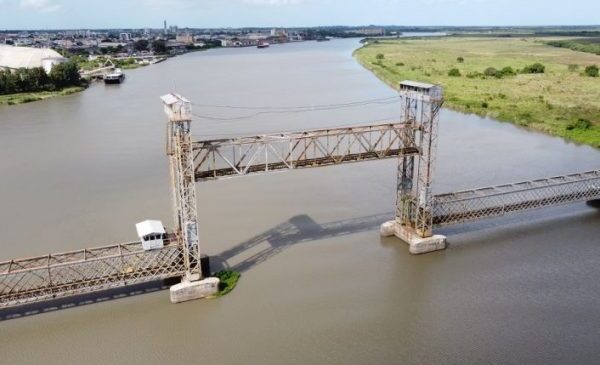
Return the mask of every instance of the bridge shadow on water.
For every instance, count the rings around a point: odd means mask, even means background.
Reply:
[[[137,284],[129,286],[105,290],[98,292],[59,298],[47,301],[19,306],[0,310],[0,321],[14,319],[51,312],[98,303],[135,296],[167,289],[171,286],[179,282],[179,279],[175,278],[174,279],[162,280]]]
[[[219,254],[210,257],[211,267],[216,271],[225,269],[243,272],[296,244],[352,234],[378,229],[383,222],[392,219],[394,213],[388,213],[319,224],[307,215],[296,216],[283,223],[233,247]],[[244,253],[263,246],[267,247],[235,264],[230,264],[233,258]]]
[[[277,254],[293,245],[328,238],[347,235],[377,229],[381,223],[392,218],[394,213],[387,213],[320,224],[305,214],[296,216],[219,254],[210,256],[212,272],[227,269],[243,272]],[[53,300],[4,309],[0,309],[0,321],[19,318],[119,299],[145,294],[167,289],[172,285],[178,282],[178,277],[173,279],[150,282],[85,294],[55,299]],[[233,258],[266,243],[267,248],[234,265],[228,264]]]

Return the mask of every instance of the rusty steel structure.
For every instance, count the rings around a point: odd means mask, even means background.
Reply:
[[[408,127],[403,130],[403,143],[417,145],[420,151],[419,155],[406,155],[399,159],[397,183],[396,221],[399,225],[407,227],[421,237],[431,237],[433,228],[433,197],[431,187],[436,159],[439,117],[439,113],[443,104],[443,93],[441,87],[435,85],[406,81],[400,84],[400,97],[402,109],[402,120]]]
[[[173,198],[174,229],[162,248],[145,251],[140,242],[135,242],[0,262],[0,309],[25,304],[180,276],[194,281],[207,274],[201,272],[195,183],[256,174],[394,158],[398,158],[398,174],[395,222],[423,238],[431,236],[434,227],[456,224],[557,205],[600,199],[600,170],[434,196],[431,191],[435,160],[439,112],[443,102],[442,90],[438,86],[412,82],[402,82],[400,91],[402,114],[400,122],[383,124],[199,141],[191,139],[191,103],[176,93],[162,97],[168,119],[167,130],[167,153],[169,157]]]
[[[192,114],[190,101],[177,94],[169,94],[162,97],[165,113],[168,117],[167,132],[167,145],[166,150],[169,157],[175,229],[175,233],[181,243],[187,279],[192,280],[199,280],[202,276],[200,261],[201,255],[198,235],[197,208],[195,185],[193,151],[191,133]]]
[[[185,275],[186,269],[182,246],[174,239],[169,241],[160,249],[147,251],[143,249],[140,242],[134,242],[47,255],[36,257],[0,262],[0,308],[8,307],[92,292]]]
[[[600,170],[586,172],[521,182],[439,195],[434,196],[434,210],[433,223],[437,226],[443,226],[467,222],[531,210],[583,201],[590,201],[600,199]]]
[[[390,158],[409,155],[413,156],[418,155],[420,151],[414,140],[403,142],[402,137],[405,129],[413,127],[405,123],[390,123],[375,125],[337,128],[309,131],[272,134],[256,136],[193,142],[196,181],[206,181],[253,174],[295,169],[319,167]]]

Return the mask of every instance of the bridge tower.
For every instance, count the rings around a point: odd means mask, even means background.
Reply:
[[[167,133],[167,155],[169,155],[175,230],[178,239],[182,243],[187,279],[191,281],[199,280],[202,275],[200,261],[200,253],[198,233],[195,182],[192,144],[190,131],[192,115],[191,102],[178,94],[169,94],[162,97],[165,112],[168,116]]]
[[[432,231],[433,225],[433,196],[431,188],[436,157],[438,132],[439,114],[443,101],[443,91],[440,86],[411,81],[404,81],[399,84],[402,110],[402,120],[409,128],[402,128],[401,137],[404,146],[416,146],[420,149],[418,156],[403,156],[399,158],[397,185],[397,196],[395,220],[381,225],[381,235],[386,236],[396,236],[409,244],[411,253],[418,254],[444,249],[446,245],[446,237],[438,235],[434,236]]]

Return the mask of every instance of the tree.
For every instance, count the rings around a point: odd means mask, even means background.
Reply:
[[[72,61],[70,61],[54,65],[50,73],[50,78],[53,84],[58,88],[62,88],[62,87],[79,85],[80,81],[80,77],[78,69],[76,63]]]
[[[505,66],[500,72],[502,76],[511,76],[515,75],[515,72],[512,67],[508,66]]]
[[[156,40],[152,42],[152,48],[154,52],[158,54],[162,54],[167,53],[167,49],[166,42],[163,40]]]
[[[540,63],[533,63],[535,64],[529,65],[523,68],[522,73],[527,74],[540,74],[545,72],[545,66]]]
[[[385,58],[384,54],[380,53],[376,55],[376,59],[379,60],[383,60]]]
[[[461,56],[457,58],[457,62],[459,63],[463,63],[464,62],[464,58]]]
[[[48,88],[50,83],[50,78],[42,67],[38,67],[36,68],[29,69],[30,83],[31,90],[42,90]]]
[[[144,51],[148,49],[149,44],[148,40],[143,39],[136,41],[134,44],[134,49],[137,51]]]
[[[448,76],[455,77],[460,77],[461,75],[460,71],[456,68],[452,68],[448,73]]]
[[[484,72],[484,75],[487,76],[495,77],[498,73],[497,69],[496,69],[492,67],[488,67]]]
[[[16,79],[11,71],[7,69],[8,70],[0,70],[0,94],[8,94],[15,93],[16,87]]]
[[[594,77],[598,77],[599,75],[599,70],[598,66],[594,65],[590,65],[585,68],[585,71],[584,71],[587,76]]]

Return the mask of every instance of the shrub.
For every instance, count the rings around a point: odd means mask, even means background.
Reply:
[[[460,71],[456,68],[449,69],[448,76],[455,77],[460,77],[461,75]]]
[[[568,64],[568,69],[570,72],[574,72],[578,70],[579,69],[579,65],[575,64],[570,64],[569,66]]]
[[[585,69],[585,73],[587,76],[594,77],[598,77],[599,75],[599,70],[598,66],[594,65],[590,65],[592,66],[587,66]]]
[[[216,296],[222,296],[227,294],[233,290],[241,276],[240,272],[225,270],[213,274],[214,276],[220,279],[219,288],[219,292]]]
[[[571,130],[576,129],[586,130],[590,128],[592,123],[588,120],[579,118],[577,121],[569,123],[566,127],[567,130]]]
[[[515,75],[515,72],[512,67],[508,66],[506,67],[504,67],[500,72],[502,76],[511,76]]]
[[[482,102],[481,105],[482,108],[488,108],[488,103],[486,102]]]
[[[394,65],[401,67],[399,66],[404,66],[405,64],[401,62],[398,62]]]
[[[379,60],[383,60],[385,58],[384,54],[380,53],[376,55],[376,59]]]
[[[534,64],[524,67],[522,71],[521,72],[525,74],[540,74],[545,72],[545,66],[540,63],[534,63]]]
[[[464,62],[464,58],[461,56],[462,57],[458,57],[457,60],[458,63],[462,63]]]
[[[498,73],[497,69],[496,69],[492,67],[488,67],[484,72],[484,75],[487,76],[491,76],[493,77],[497,75]]]

